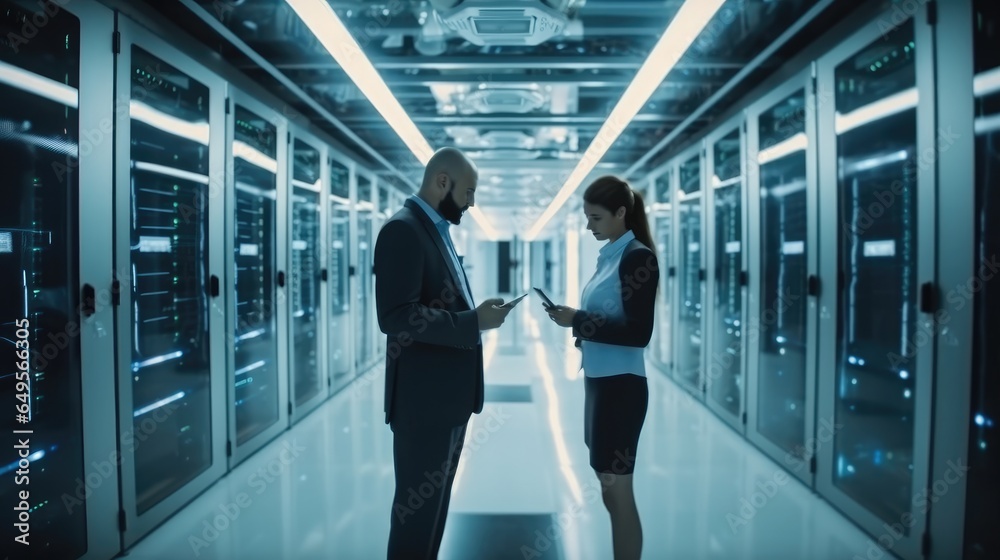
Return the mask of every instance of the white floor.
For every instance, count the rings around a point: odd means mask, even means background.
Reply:
[[[385,558],[393,482],[391,432],[383,421],[383,375],[380,368],[360,379],[253,456],[128,551],[131,559],[302,559],[339,558],[357,560]],[[609,519],[598,495],[598,481],[588,465],[582,433],[583,383],[577,372],[580,357],[566,331],[546,321],[537,306],[520,305],[501,329],[486,335],[487,385],[530,386],[531,402],[488,401],[485,410],[470,423],[441,554],[443,560],[478,558],[483,532],[463,535],[459,519],[496,519],[488,514],[551,515],[534,536],[517,542],[491,542],[492,557],[606,560],[612,558]],[[650,403],[640,443],[634,484],[644,531],[644,558],[702,559],[849,559],[866,557],[870,538],[831,507],[656,370],[649,367]]]

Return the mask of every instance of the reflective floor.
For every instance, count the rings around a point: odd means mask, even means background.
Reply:
[[[610,521],[596,490],[600,484],[588,465],[583,436],[583,381],[577,372],[580,357],[566,331],[548,322],[538,306],[527,301],[512,312],[503,328],[484,337],[487,366],[486,409],[470,423],[441,552],[441,560],[554,558],[606,560],[612,558]],[[385,559],[393,481],[391,433],[383,421],[383,374],[378,368],[360,379],[246,461],[135,546],[127,556],[133,559]],[[644,530],[644,558],[795,559],[850,559],[867,557],[869,537],[657,371],[650,368],[650,406],[640,441],[634,485]]]

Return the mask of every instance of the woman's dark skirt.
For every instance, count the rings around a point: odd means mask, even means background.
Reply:
[[[585,377],[585,440],[590,452],[590,465],[596,472],[626,475],[634,472],[638,441],[648,407],[648,387],[646,378],[631,373],[606,377]]]

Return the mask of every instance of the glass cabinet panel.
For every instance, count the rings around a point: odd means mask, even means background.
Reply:
[[[679,237],[680,245],[677,263],[677,273],[679,281],[678,320],[678,343],[676,349],[676,378],[698,392],[703,390],[701,375],[702,326],[702,286],[701,249],[702,218],[701,165],[700,156],[695,156],[679,166]]]
[[[712,186],[714,190],[715,268],[714,314],[711,361],[707,369],[711,376],[710,390],[711,398],[734,416],[740,413],[743,382],[742,361],[742,265],[743,242],[742,235],[742,193],[743,189],[741,131],[737,129],[712,145],[714,160]]]
[[[80,212],[79,139],[80,20],[62,10],[29,41],[17,43],[17,49],[0,48],[0,149],[0,191],[3,195],[0,216],[0,390],[6,421],[4,460],[0,461],[0,497],[5,509],[2,533],[5,551],[21,547],[14,537],[28,538],[27,554],[59,558],[75,558],[87,551],[86,503],[65,504],[63,497],[78,496],[78,481],[84,478],[80,344],[79,216]],[[7,37],[19,37],[39,9],[37,2],[0,2],[0,31],[8,48]],[[17,529],[19,492],[29,490],[28,532]],[[28,438],[29,475],[19,472],[17,438]],[[12,430],[33,430],[31,435],[14,434]],[[109,202],[84,200],[84,205]],[[97,251],[108,251],[108,247],[92,247]]]
[[[672,295],[669,288],[673,251],[672,215],[670,209],[673,171],[669,170],[656,179],[655,186],[657,210],[653,212],[655,243],[660,273],[660,281],[655,322],[656,330],[654,349],[654,356],[661,364],[669,366],[672,359]]]
[[[835,421],[839,428],[834,437],[834,484],[857,502],[885,521],[897,521],[911,507],[913,466],[916,355],[911,346],[918,319],[916,279],[917,233],[916,73],[913,22],[909,20],[835,68],[835,92],[838,180],[838,223],[842,225],[838,246],[839,270]]]
[[[232,147],[235,187],[235,241],[234,245],[236,322],[235,329],[235,400],[237,445],[241,445],[276,422],[279,417],[279,398],[276,323],[276,214],[277,164],[276,159],[277,131],[273,124],[237,104]]]
[[[358,311],[355,335],[356,347],[356,364],[359,368],[367,366],[373,357],[373,347],[372,332],[374,307],[372,279],[373,259],[372,246],[372,233],[374,214],[374,208],[371,202],[372,198],[372,184],[366,177],[358,175],[357,183],[358,205],[359,210],[357,214],[358,232]]]
[[[348,377],[352,367],[350,360],[351,352],[350,313],[351,309],[349,268],[351,239],[350,234],[349,170],[337,161],[333,161],[331,166],[330,225],[330,244],[328,277],[330,293],[329,318],[330,329],[329,346],[331,384],[334,390],[349,381]]]
[[[293,191],[292,195],[290,295],[292,319],[292,363],[294,370],[292,393],[297,407],[317,396],[324,387],[319,365],[319,329],[321,277],[320,267],[322,250],[320,239],[321,153],[308,144],[296,139],[293,150]]]
[[[211,466],[211,429],[209,309],[209,175],[209,89],[141,48],[132,46],[131,146],[131,296],[133,423],[138,434],[143,423],[156,422],[158,428],[134,446],[137,512],[141,514]]]
[[[760,229],[760,328],[758,356],[757,432],[785,451],[800,459],[805,459],[806,406],[807,270],[807,170],[806,99],[804,90],[799,90],[764,112],[758,118],[759,135]]]
[[[386,217],[388,211],[392,204],[390,189],[379,187],[379,202],[378,206],[379,214]]]
[[[674,264],[670,261],[673,252],[670,244],[673,237],[671,229],[673,221],[669,211],[655,215],[655,243],[658,254],[659,267],[663,272],[660,276],[659,300],[656,315],[656,325],[657,331],[655,351],[655,355],[661,364],[667,365],[671,364],[672,356],[672,299],[669,287],[670,282],[669,269]]]
[[[1000,198],[1000,65],[1000,4],[990,0],[974,0],[974,72],[976,164],[975,269],[973,279],[957,293],[963,303],[974,292],[974,321],[972,391],[965,527],[966,559],[995,558],[1000,552],[1000,536],[995,527],[994,516],[983,514],[995,508],[1000,494],[1000,487],[996,475],[1000,470],[1000,440],[997,436],[997,424],[1000,419],[1000,356],[996,337],[1000,330],[1000,267]]]

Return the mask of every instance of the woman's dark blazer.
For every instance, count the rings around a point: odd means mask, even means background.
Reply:
[[[622,300],[624,319],[611,319],[601,312],[578,311],[573,317],[573,334],[577,339],[577,346],[581,340],[632,347],[646,347],[651,339],[655,313],[655,300],[659,282],[659,273],[657,259],[653,251],[637,240],[632,240],[625,248],[619,267],[619,276],[622,288]]]

